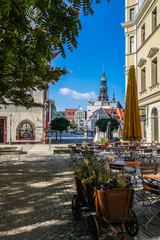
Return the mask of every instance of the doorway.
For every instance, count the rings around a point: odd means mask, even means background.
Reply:
[[[4,119],[0,119],[0,143],[4,143]]]

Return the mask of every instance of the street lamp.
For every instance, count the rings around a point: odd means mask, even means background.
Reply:
[[[11,130],[12,120],[12,114],[9,115],[10,121],[10,136],[9,145],[11,145],[12,141],[12,136],[11,132],[12,128]]]

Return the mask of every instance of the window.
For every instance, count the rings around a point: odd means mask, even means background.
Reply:
[[[146,71],[145,66],[141,71],[141,91],[144,91],[146,88]]]
[[[144,24],[141,29],[141,42],[142,44],[145,40],[145,24]]]
[[[132,9],[130,9],[130,20],[134,20],[134,8]]]
[[[151,85],[155,85],[157,82],[157,59],[156,57],[153,61],[152,59],[151,66]]]
[[[134,51],[134,37],[132,37],[134,36],[130,37],[130,53],[133,53]]]
[[[28,123],[23,123],[25,124],[22,124],[19,130],[19,134],[20,138],[32,138],[33,136],[33,130],[32,126]]]
[[[26,92],[27,95],[30,95],[31,94],[30,89],[27,89]]]
[[[157,9],[156,7],[152,13],[152,31],[154,31],[157,26]]]

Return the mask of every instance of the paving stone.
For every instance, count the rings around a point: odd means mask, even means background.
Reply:
[[[26,155],[14,156],[10,155],[4,156],[0,156],[0,170],[1,186],[0,190],[1,214],[0,225],[0,238],[6,240],[62,240],[91,240],[92,238],[82,217],[77,223],[72,216],[71,204],[72,197],[76,192],[73,175],[69,175],[72,171],[67,162],[69,157],[62,155],[52,155],[48,153],[43,156],[40,150],[35,153],[33,151]],[[108,227],[106,232],[100,230],[100,240],[107,239],[118,239],[113,237],[113,233]],[[151,238],[144,234],[144,233],[140,227],[140,232],[134,240],[148,240]],[[153,225],[152,228],[154,233],[160,238],[160,233],[157,227]],[[139,216],[139,220],[145,222],[141,216]],[[127,236],[128,240],[134,239]]]

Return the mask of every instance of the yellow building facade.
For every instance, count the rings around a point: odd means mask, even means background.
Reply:
[[[155,141],[160,142],[160,50],[160,0],[125,0],[125,21],[122,25],[124,29],[125,33],[125,90],[127,86],[128,76],[129,70],[131,65],[135,65],[136,72],[138,92],[138,96],[140,111],[142,130],[142,136],[149,142]]]

